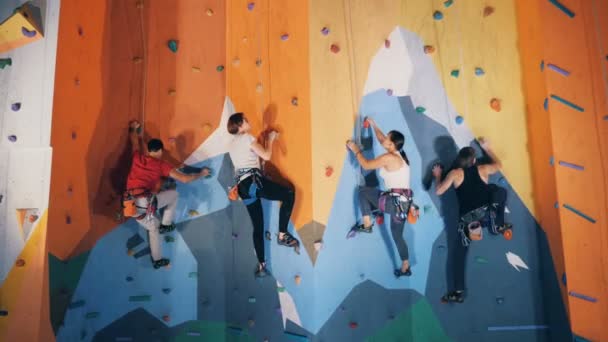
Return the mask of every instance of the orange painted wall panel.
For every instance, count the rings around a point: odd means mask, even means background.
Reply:
[[[52,132],[53,162],[51,189],[49,251],[61,258],[76,255],[91,248],[98,239],[118,224],[116,217],[119,206],[119,194],[123,191],[130,164],[127,125],[130,120],[137,119],[145,123],[146,138],[160,137],[166,145],[166,158],[177,164],[184,160],[217,127],[223,103],[225,75],[214,69],[225,60],[224,35],[225,26],[224,11],[220,1],[189,1],[171,2],[159,0],[145,1],[143,8],[138,8],[135,1],[112,1],[87,3],[71,0],[62,1],[61,10]],[[175,55],[166,47],[169,39],[179,40],[179,51]],[[206,7],[213,7],[216,15],[206,16]],[[133,60],[138,57],[143,59],[138,64]],[[192,66],[199,68],[200,72],[193,71]],[[169,95],[169,90],[175,90],[175,95]],[[66,216],[72,220],[67,225]]]
[[[281,134],[273,153],[272,161],[266,164],[267,169],[273,176],[292,184],[296,190],[296,201],[292,220],[297,229],[312,220],[312,190],[310,101],[308,55],[308,3],[297,1],[257,1],[253,10],[249,11],[247,7],[249,1],[235,0],[227,3],[228,10],[227,55],[230,62],[228,70],[228,95],[232,100],[237,111],[245,112],[252,120],[254,132],[258,132],[266,126],[277,129]],[[298,97],[297,106],[292,105],[292,97]],[[280,38],[285,34],[290,35],[286,41]],[[262,62],[260,66],[256,66],[256,61],[259,57]],[[237,58],[241,61],[236,66],[232,61]]]

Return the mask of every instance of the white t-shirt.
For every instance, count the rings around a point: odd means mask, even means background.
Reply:
[[[260,162],[259,157],[251,148],[252,143],[256,141],[255,137],[250,134],[240,134],[234,136],[229,149],[229,154],[235,168],[235,170],[249,168],[260,168]]]

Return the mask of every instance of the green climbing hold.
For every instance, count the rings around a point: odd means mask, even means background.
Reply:
[[[256,298],[252,296],[248,298],[248,302],[250,303],[254,303],[256,302]]]
[[[175,238],[171,236],[168,235],[164,237],[165,241],[165,242],[170,243],[175,241]]]
[[[97,318],[99,316],[99,312],[88,312],[87,314],[86,312],[85,318],[88,319]]]
[[[453,0],[446,0],[448,1],[444,1],[444,5],[446,8],[451,6],[453,4]]]
[[[175,40],[169,40],[168,44],[168,48],[174,53],[176,53],[178,49],[178,42]]]
[[[151,300],[151,296],[149,295],[137,295],[135,296],[131,296],[129,297],[129,301],[134,302],[150,301]]]
[[[478,256],[476,256],[475,259],[476,262],[483,264],[487,264],[488,262],[488,260],[482,257]]]
[[[424,107],[419,106],[417,107],[416,108],[416,112],[420,113],[424,113],[426,110],[426,108]]]
[[[219,67],[218,65],[216,69],[218,72],[222,72],[224,70],[224,66],[222,65],[219,65]]]
[[[2,58],[4,59],[0,59],[0,69],[4,69],[7,66],[11,66],[12,64],[12,60],[9,58]]]
[[[188,278],[197,278],[198,276],[198,272],[190,272],[188,276],[190,277]]]
[[[457,78],[458,78],[459,74],[459,70],[457,69],[451,71],[451,76]]]
[[[280,292],[284,292],[285,290],[285,288],[281,286],[277,288],[277,291]]]
[[[425,214],[430,212],[432,210],[432,206],[427,204],[428,205],[424,205],[423,207],[423,211]]]

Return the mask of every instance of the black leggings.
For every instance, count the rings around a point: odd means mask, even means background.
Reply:
[[[391,218],[391,233],[399,254],[402,261],[408,260],[409,256],[407,245],[403,236],[405,225],[405,221],[400,221],[395,219],[395,214],[397,210],[392,200],[388,200],[386,203],[386,213],[390,214]],[[381,192],[379,189],[371,187],[360,187],[358,193],[360,208],[363,216],[367,216],[371,215],[372,211],[378,208],[379,199]]]
[[[468,246],[463,245],[460,240],[460,234],[455,234],[458,238],[458,242],[455,243],[454,259],[454,290],[461,291],[465,291],[465,263],[468,250]],[[496,208],[495,211],[496,217],[494,222],[496,226],[500,226],[504,225],[505,209],[507,196],[507,192],[505,189],[493,184],[488,185],[490,196],[490,205],[492,205]],[[466,214],[465,212],[460,215]]]
[[[264,243],[264,223],[263,210],[261,202],[261,198],[276,201],[282,201],[279,214],[279,232],[286,233],[293,208],[295,200],[295,192],[291,189],[278,184],[264,177],[259,177],[262,187],[257,189],[254,201],[246,206],[249,213],[253,226],[253,238],[254,246],[259,263],[265,262]],[[238,188],[239,196],[243,199],[250,199],[249,191],[255,176],[250,176],[239,183]]]

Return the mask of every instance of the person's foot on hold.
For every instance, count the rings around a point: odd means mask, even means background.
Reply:
[[[153,265],[154,269],[158,269],[162,267],[166,267],[170,265],[170,260],[166,258],[161,258],[161,259],[153,261]]]
[[[358,224],[355,228],[356,231],[361,232],[368,233],[372,233],[373,229],[373,225],[371,225],[367,227],[363,224]]]
[[[463,303],[464,299],[464,296],[463,291],[451,291],[442,297],[442,302],[447,303]]]
[[[260,278],[264,277],[268,275],[268,271],[267,271],[265,263],[258,263],[257,268],[256,266],[255,276],[256,278]]]
[[[165,225],[161,224],[159,230],[160,234],[164,234],[172,231],[175,230],[176,227],[175,224],[171,223],[170,225]]]
[[[298,240],[294,237],[288,232],[282,233],[284,234],[279,233],[279,237],[277,240],[278,244],[281,245],[291,247],[298,244]]]
[[[402,276],[410,276],[412,275],[411,268],[412,267],[408,267],[405,271],[401,269],[395,269],[394,274],[397,278],[401,277]]]

